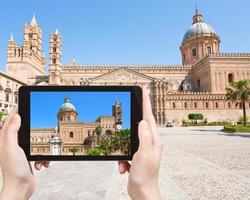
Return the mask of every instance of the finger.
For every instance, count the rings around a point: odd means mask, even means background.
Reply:
[[[49,161],[45,161],[44,166],[45,168],[49,168],[50,162]]]
[[[42,163],[40,162],[35,162],[34,166],[36,170],[40,170],[42,167]]]
[[[130,163],[129,165],[128,161],[118,161],[119,170],[120,174],[124,174],[127,170],[129,173],[130,169]]]
[[[49,161],[36,161],[34,165],[34,167],[38,170],[40,170],[42,167],[43,166],[46,168],[48,168],[50,163]]]
[[[156,127],[155,119],[152,112],[152,108],[150,99],[149,95],[149,91],[146,87],[145,84],[142,88],[143,92],[143,119],[147,121],[148,121],[148,122],[153,129],[154,127],[155,125]]]
[[[11,115],[9,120],[8,121],[8,125],[7,125],[4,137],[6,144],[16,145],[18,144],[17,137],[17,133],[20,127],[21,123],[21,119],[19,115],[15,113]]]
[[[152,145],[153,138],[152,137],[152,132],[148,123],[146,120],[142,120],[139,124],[138,132],[139,142],[139,147],[138,151],[147,151],[151,149]]]
[[[158,133],[157,134],[156,126],[156,122],[154,116],[152,112],[152,108],[150,99],[149,95],[149,91],[145,85],[143,87],[143,120],[146,120],[148,123],[152,131],[153,139],[153,143],[160,148],[161,144],[160,137]]]
[[[10,121],[14,114],[18,113],[17,112],[16,108],[12,109],[12,110],[8,115],[8,116],[4,121],[2,128],[2,130],[5,130],[7,126],[8,126]]]

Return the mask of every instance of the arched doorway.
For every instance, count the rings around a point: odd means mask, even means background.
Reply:
[[[105,133],[105,135],[110,137],[112,135],[112,131],[110,130],[106,130]]]

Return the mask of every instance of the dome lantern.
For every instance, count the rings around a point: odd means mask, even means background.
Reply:
[[[193,17],[193,24],[201,22],[203,22],[203,17],[201,13],[199,12],[197,8],[196,7],[195,15]]]

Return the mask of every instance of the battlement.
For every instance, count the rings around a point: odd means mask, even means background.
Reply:
[[[210,92],[198,92],[189,91],[185,92],[175,92],[167,93],[165,98],[168,100],[184,100],[188,99],[193,100],[205,99],[212,100],[226,100],[227,98],[225,94],[213,94]]]

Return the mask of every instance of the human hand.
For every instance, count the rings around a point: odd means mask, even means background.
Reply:
[[[15,108],[9,115],[4,123],[2,128],[0,132],[0,166],[2,171],[3,177],[3,186],[2,190],[0,194],[0,200],[9,200],[16,199],[20,200],[23,199],[27,199],[31,196],[34,191],[35,187],[35,181],[30,164],[27,160],[24,152],[18,145],[18,132],[21,122],[20,116],[16,112]],[[38,171],[43,166],[48,167],[50,162],[36,162],[35,167]]]
[[[129,196],[134,200],[146,200],[150,199],[157,200],[162,199],[160,192],[158,181],[159,170],[160,166],[161,158],[161,154],[163,146],[161,142],[160,137],[157,133],[156,128],[156,123],[152,111],[148,88],[147,89],[144,85],[143,90],[143,120],[139,124],[138,130],[139,142],[139,146],[138,151],[134,154],[131,165],[126,161],[119,161],[119,170],[121,174],[124,174],[126,171],[129,172],[128,186],[127,187]]]

